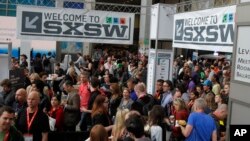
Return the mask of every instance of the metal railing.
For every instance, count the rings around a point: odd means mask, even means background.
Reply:
[[[191,0],[187,1],[183,0],[183,2],[178,3],[177,6],[177,11],[175,12],[179,13],[195,11],[207,9],[218,7],[222,7],[226,6],[233,5],[237,4],[237,0]]]
[[[83,6],[78,3],[90,3],[94,4],[95,8],[95,10],[110,11],[121,12],[125,12],[139,14],[143,14],[145,13],[141,13],[141,8],[151,8],[151,6],[130,5],[128,4],[107,3],[103,2],[90,2],[83,0],[80,2],[76,2],[73,0],[66,0],[68,1],[64,3],[64,7],[68,7],[68,8],[72,7],[80,9]],[[176,13],[178,13],[194,11],[212,8],[216,7],[220,7],[237,4],[237,0],[192,0],[186,1],[188,0],[182,0],[182,2],[176,4],[177,8],[175,9],[177,9]],[[56,3],[56,0],[0,0],[0,13],[5,11],[7,15],[9,11],[15,12],[16,10],[16,5],[33,5],[38,6],[55,7]]]

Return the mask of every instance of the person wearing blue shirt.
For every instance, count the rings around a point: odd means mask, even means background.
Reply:
[[[182,134],[186,137],[186,141],[215,141],[217,140],[217,136],[216,125],[212,117],[211,116],[204,113],[204,110],[206,106],[206,103],[204,99],[203,98],[199,98],[195,100],[193,107],[193,111],[189,116],[188,121],[186,127],[185,127],[181,125]]]
[[[137,96],[134,90],[135,85],[139,82],[135,82],[137,81],[133,78],[131,78],[127,80],[127,86],[130,91],[130,98],[134,101],[136,101],[138,97]]]

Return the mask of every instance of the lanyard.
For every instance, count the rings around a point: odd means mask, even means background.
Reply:
[[[30,118],[29,114],[28,109],[26,110],[27,114],[27,123],[28,133],[33,122],[38,110],[37,109],[30,120]]]
[[[6,134],[5,132],[4,140],[2,141],[8,141],[9,137],[9,132],[7,132]]]

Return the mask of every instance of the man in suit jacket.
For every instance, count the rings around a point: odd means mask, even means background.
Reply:
[[[63,85],[64,90],[68,93],[68,95],[67,100],[63,101],[62,100],[62,105],[64,105],[64,131],[74,131],[76,130],[76,126],[78,123],[80,119],[80,96],[78,95],[76,90],[74,89],[73,84],[71,81],[66,81]]]

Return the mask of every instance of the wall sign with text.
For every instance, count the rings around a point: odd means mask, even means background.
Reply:
[[[235,18],[236,6],[227,6],[229,7],[216,8],[199,11],[182,13],[180,14],[175,14],[174,19],[174,26],[173,43],[173,47],[180,48],[196,49],[201,50],[205,50],[223,52],[232,52],[233,46],[234,32]]]
[[[237,42],[236,49],[236,55],[234,71],[234,79],[240,81],[250,83],[250,42],[249,38],[250,30],[250,26],[241,26],[239,27],[238,28]]]
[[[48,7],[45,8],[26,6],[17,6],[17,22],[18,20],[17,29],[17,37],[21,39],[32,39],[62,41],[78,41],[97,43],[129,44],[133,44],[134,18],[134,14],[132,13],[112,12],[80,9],[82,10],[76,9],[50,8]]]

